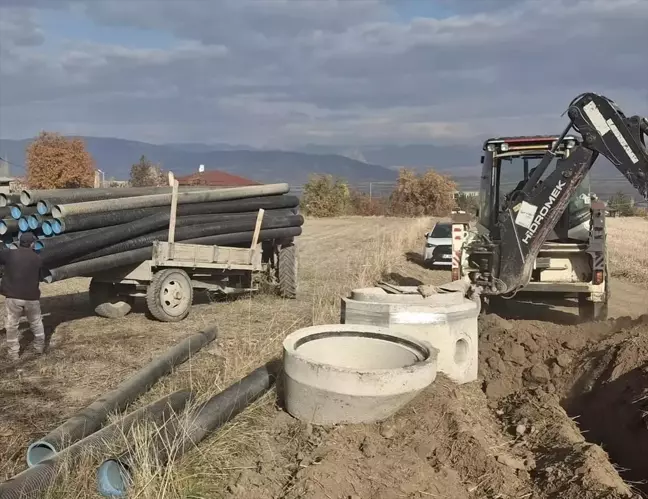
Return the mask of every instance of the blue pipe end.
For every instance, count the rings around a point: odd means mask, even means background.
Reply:
[[[8,232],[8,228],[6,223],[4,221],[0,221],[0,235],[3,235],[7,233]]]
[[[22,214],[22,209],[19,207],[14,205],[10,207],[10,213],[12,217],[13,218],[17,220],[21,218]]]
[[[37,252],[41,251],[45,246],[43,242],[41,241],[36,241],[34,244],[34,250]]]
[[[110,459],[103,462],[99,467],[97,473],[97,490],[99,494],[105,497],[126,497],[127,488],[131,481],[131,477],[130,473],[124,465],[115,459]]]
[[[18,226],[20,231],[22,232],[26,232],[30,230],[30,225],[27,219],[21,217],[18,221]]]
[[[30,468],[37,465],[41,462],[51,458],[57,453],[56,449],[50,444],[44,441],[37,441],[31,444],[30,444],[27,450],[26,457],[27,463]]]
[[[39,227],[40,223],[39,218],[33,215],[30,215],[27,219],[28,224],[31,229],[35,230]]]
[[[50,222],[49,221],[45,221],[42,225],[42,231],[45,236],[52,236],[53,234],[53,229]]]
[[[58,219],[54,219],[49,222],[53,231],[54,234],[61,234],[64,230],[63,224]]]
[[[36,205],[36,209],[37,211],[40,215],[44,215],[48,214],[49,210],[49,208],[46,202],[42,201],[38,201]]]

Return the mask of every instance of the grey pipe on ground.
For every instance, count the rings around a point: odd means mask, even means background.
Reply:
[[[174,367],[184,362],[206,345],[212,342],[217,336],[217,327],[212,327],[188,337],[152,361],[146,366],[124,381],[115,389],[101,396],[90,405],[73,416],[61,425],[41,439],[29,445],[27,452],[27,464],[31,467],[51,457],[67,446],[97,431],[111,412],[122,411],[129,404],[148,390],[158,380],[171,372]]]
[[[208,435],[228,422],[270,390],[279,375],[282,363],[279,359],[275,359],[259,368],[181,417],[172,421],[161,430],[154,433],[151,437],[151,451],[156,458],[151,461],[165,466],[170,458],[176,459],[193,448]],[[124,497],[132,483],[132,479],[137,466],[137,459],[132,449],[119,456],[104,461],[97,470],[97,483],[98,491],[101,495],[111,497]]]
[[[166,425],[175,415],[183,410],[193,400],[193,393],[187,390],[179,390],[125,416],[121,420],[109,425],[77,442],[69,447],[34,466],[23,471],[0,485],[0,499],[31,499],[42,498],[54,484],[62,465],[70,468],[81,458],[85,456],[92,456],[98,458],[105,455],[121,440],[126,444],[131,429],[135,424],[146,421],[156,426]]]
[[[152,246],[132,250],[65,265],[51,269],[45,281],[49,283],[79,276],[91,276],[97,273],[119,267],[138,264],[152,257]],[[186,240],[181,242],[194,244],[213,245],[245,244],[251,242],[253,237],[253,231],[209,236]],[[302,227],[290,227],[288,228],[261,230],[259,234],[259,242],[274,239],[287,239],[299,236],[302,231]]]
[[[105,200],[56,205],[52,210],[52,215],[56,218],[61,218],[72,214],[95,213],[112,210],[122,210],[145,207],[170,205],[172,194],[159,194],[136,197],[124,198],[117,200]],[[178,204],[195,203],[241,199],[252,197],[284,194],[289,191],[289,185],[285,183],[218,189],[208,191],[188,192],[179,192],[178,197]]]

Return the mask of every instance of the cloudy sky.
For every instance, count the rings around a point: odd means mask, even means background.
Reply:
[[[553,133],[563,127],[567,119],[560,116],[572,98],[585,91],[601,92],[616,101],[627,114],[648,114],[648,0],[178,0],[0,0],[0,138],[26,138],[44,129],[70,134],[118,137],[155,142],[222,142],[269,147],[297,147],[307,143],[351,145],[422,143],[469,143],[489,134]]]

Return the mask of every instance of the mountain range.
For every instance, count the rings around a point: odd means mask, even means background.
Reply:
[[[430,168],[451,175],[463,190],[477,190],[479,186],[481,143],[473,145],[447,145],[419,144],[355,147],[306,145],[293,151],[260,149],[245,145],[186,143],[154,144],[117,138],[91,137],[78,137],[83,139],[96,164],[105,174],[105,178],[128,179],[131,165],[143,155],[179,176],[196,172],[201,164],[206,170],[217,169],[264,183],[287,182],[296,187],[304,185],[312,173],[323,173],[346,178],[352,185],[380,182],[390,183],[396,180],[398,167],[410,167],[421,171]],[[635,196],[635,191],[610,163],[601,158],[592,171],[593,189],[603,198],[619,190]],[[0,157],[10,162],[12,175],[19,176],[24,174],[25,154],[26,148],[32,139],[14,140],[0,139]]]
[[[202,163],[206,169],[217,169],[262,182],[288,182],[294,185],[305,184],[312,173],[326,173],[346,178],[350,183],[373,182],[390,182],[396,179],[398,167],[428,168],[433,167],[441,171],[464,170],[466,165],[477,164],[478,150],[470,148],[435,146],[388,146],[380,148],[365,148],[356,151],[346,148],[308,146],[292,151],[259,149],[243,145],[189,143],[154,144],[115,138],[79,137],[83,139],[98,168],[105,172],[106,178],[127,179],[131,166],[143,155],[166,170],[173,170],[178,176],[195,172]],[[32,139],[14,140],[0,139],[0,157],[6,159],[18,170],[25,162],[25,150]],[[479,168],[469,167],[469,174],[474,175]],[[13,175],[20,175],[21,171],[12,171]]]

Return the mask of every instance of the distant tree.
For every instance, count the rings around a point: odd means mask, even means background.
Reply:
[[[458,209],[464,211],[469,214],[474,215],[476,214],[478,209],[479,203],[478,197],[470,195],[461,192],[456,195],[455,200]]]
[[[27,148],[26,155],[27,182],[30,188],[40,189],[94,187],[95,167],[93,158],[85,148],[84,142],[77,138],[68,138],[56,133],[43,131]]]
[[[399,216],[444,216],[449,214],[455,205],[454,193],[457,185],[450,177],[439,173],[431,169],[419,175],[414,170],[402,168],[400,172],[396,187],[390,198],[391,214]]]
[[[305,185],[302,199],[300,204],[308,215],[319,217],[332,217],[344,215],[347,211],[350,199],[350,193],[348,185],[345,180],[328,175],[316,175],[311,176]]]
[[[134,187],[154,187],[167,185],[169,181],[159,165],[153,163],[142,154],[138,163],[132,165],[130,172],[130,184]]]
[[[626,194],[621,191],[618,191],[609,199],[608,203],[608,207],[617,211],[620,216],[634,216],[634,210],[632,200],[630,196]]]

